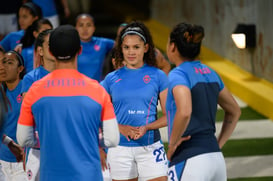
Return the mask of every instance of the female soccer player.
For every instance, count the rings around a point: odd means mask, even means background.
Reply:
[[[23,97],[34,82],[42,78],[55,69],[56,62],[54,57],[53,56],[49,51],[49,40],[50,32],[52,31],[51,29],[47,29],[47,30],[42,31],[38,36],[35,41],[34,47],[35,53],[35,61],[34,61],[38,67],[31,71],[25,75],[22,81],[22,88],[21,90]],[[26,167],[27,175],[29,181],[37,181],[39,180],[40,162],[40,148],[31,148],[28,155]]]
[[[95,24],[94,19],[91,15],[87,14],[81,14],[77,17],[76,22],[76,28],[79,33],[79,34],[81,41],[82,51],[80,55],[78,57],[78,62],[77,64],[79,72],[80,72],[93,79],[100,81],[102,80],[102,71],[104,62],[106,58],[106,55],[111,51],[114,46],[114,40],[106,38],[92,36],[95,31]]]
[[[0,47],[4,49],[6,51],[12,50],[20,43],[20,39],[23,37],[24,33],[24,32],[34,21],[42,18],[42,12],[40,7],[35,4],[31,2],[27,2],[22,5],[19,10],[18,15],[19,18],[18,21],[20,28],[20,30],[15,32],[12,32],[7,35],[2,39],[0,43]]]
[[[121,134],[119,146],[109,149],[107,157],[110,167],[111,176],[114,181],[123,180],[135,181],[139,179],[144,180],[155,180],[159,181],[167,180],[167,160],[164,148],[161,142],[159,128],[167,126],[165,110],[163,116],[157,120],[157,104],[159,98],[163,110],[165,109],[165,105],[168,82],[166,74],[156,67],[156,63],[154,49],[154,45],[149,31],[143,23],[139,22],[132,22],[122,30],[118,40],[115,58],[116,67],[122,67],[108,74],[101,84],[102,84],[111,96],[117,118],[119,125],[119,129]]]
[[[23,168],[23,149],[17,144],[16,133],[18,117],[19,117],[22,100],[21,93],[21,87],[22,85],[21,80],[24,75],[24,61],[21,55],[14,51],[8,51],[5,55],[3,59],[1,60],[4,67],[5,74],[3,78],[1,87],[4,91],[8,100],[7,110],[8,109],[6,117],[2,129],[2,133],[4,134],[3,139],[0,150],[0,161],[2,166],[2,170],[7,180],[15,180],[22,181],[26,180],[26,175]]]
[[[215,71],[200,62],[198,56],[200,52],[201,44],[204,34],[204,30],[202,26],[181,23],[174,27],[170,34],[167,46],[167,55],[170,61],[174,63],[177,67],[169,73],[169,83],[166,110],[168,116],[169,144],[167,156],[170,162],[168,174],[169,180],[182,181],[192,180],[197,181],[205,180],[210,181],[227,181],[225,162],[220,149],[221,149],[232,133],[240,116],[240,109],[238,105]],[[217,140],[215,136],[215,119],[217,108],[217,103],[221,106],[225,112],[224,121],[220,135]]]

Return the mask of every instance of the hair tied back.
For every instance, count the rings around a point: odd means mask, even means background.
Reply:
[[[189,44],[192,40],[192,34],[191,36],[187,30],[184,34],[184,37]]]

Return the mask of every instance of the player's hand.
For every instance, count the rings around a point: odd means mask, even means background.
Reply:
[[[171,159],[175,151],[180,144],[184,141],[186,141],[190,139],[191,137],[192,136],[187,136],[185,137],[181,137],[175,144],[171,145],[169,143],[168,147],[167,158],[170,162],[171,160]]]
[[[139,130],[135,127],[127,125],[119,125],[119,127],[120,133],[126,137],[129,142],[131,138],[132,139],[133,139],[138,131]]]
[[[138,130],[134,138],[132,139],[136,140],[142,137],[147,131],[148,130],[146,126],[142,126],[137,128]]]
[[[108,167],[107,166],[107,162],[106,161],[107,155],[103,149],[101,148],[99,148],[100,155],[101,165],[103,171],[107,169]]]
[[[13,141],[11,141],[8,145],[9,150],[11,151],[16,158],[17,162],[20,162],[24,160],[24,155],[25,157],[24,151],[25,150]]]
[[[15,51],[21,54],[22,50],[22,44],[20,44],[16,45],[16,47],[14,48],[14,52]]]

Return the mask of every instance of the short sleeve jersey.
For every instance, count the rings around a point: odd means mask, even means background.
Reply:
[[[215,137],[215,119],[217,108],[217,104],[219,92],[223,89],[224,85],[222,81],[216,72],[207,66],[203,64],[199,61],[194,61],[188,62],[188,61],[181,64],[170,72],[168,76],[169,78],[169,83],[167,99],[166,104],[166,110],[168,121],[168,136],[170,136],[172,129],[173,121],[176,111],[176,106],[172,91],[175,86],[181,85],[186,86],[190,89],[191,93],[192,101],[192,112],[190,122],[183,136],[191,135],[191,139],[188,141],[182,143],[178,149],[179,151],[175,152],[172,161],[171,165],[186,159],[192,156],[203,153],[219,151],[219,147],[217,141]]]
[[[8,136],[13,139],[13,141],[17,143],[16,134],[18,118],[19,117],[22,100],[21,92],[22,82],[21,80],[14,90],[6,90],[6,95],[8,99],[10,104],[8,107],[8,112],[9,113],[5,114],[5,121],[3,125],[2,133]],[[1,142],[0,156],[0,160],[3,160],[9,162],[17,162],[15,157],[11,152],[8,147]]]
[[[12,32],[7,35],[1,40],[0,45],[1,46],[3,47],[6,52],[10,50],[13,50],[16,46],[16,45],[20,43],[20,39],[22,38],[24,34],[24,30],[19,30],[21,31]]]
[[[27,92],[30,87],[35,81],[39,80],[49,73],[43,66],[40,66],[35,69],[31,71],[25,75],[22,81],[22,88],[21,93]]]
[[[114,109],[108,94],[102,86],[96,81],[90,79],[76,70],[68,69],[57,69],[43,78],[33,83],[29,90],[26,94],[23,101],[21,112],[18,124],[26,126],[36,126],[39,134],[41,155],[40,158],[41,162],[40,169],[40,180],[45,181],[49,180],[52,181],[67,180],[65,181],[86,180],[91,178],[94,180],[102,180],[99,150],[99,125],[104,121],[115,119]]]
[[[78,57],[78,71],[95,80],[100,81],[102,80],[102,72],[104,61],[105,60],[107,55],[112,49],[114,45],[114,40],[105,38],[96,37],[92,37],[91,41],[89,42],[81,42],[82,48],[82,52]]]
[[[146,125],[157,120],[157,105],[160,93],[167,88],[168,84],[168,80],[166,74],[159,69],[146,65],[138,69],[129,69],[126,67],[121,68],[113,72],[109,73],[106,77],[101,83],[110,95],[112,100],[117,118],[119,124],[125,125],[129,125],[137,127]],[[144,146],[152,144],[160,139],[160,135],[159,130],[148,130],[144,136],[137,140],[132,140],[128,141],[124,135],[120,134],[120,141],[119,145],[124,146]]]

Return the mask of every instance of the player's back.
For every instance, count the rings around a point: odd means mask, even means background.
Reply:
[[[98,146],[98,131],[103,109],[103,100],[106,92],[103,89],[97,82],[90,79],[74,70],[56,70],[51,73],[39,81],[33,84],[33,88],[30,89],[30,94],[33,96],[32,111],[39,135],[41,148],[41,180],[85,180],[88,178],[93,178],[100,181],[101,175],[101,170]]]

